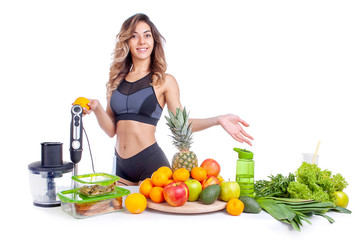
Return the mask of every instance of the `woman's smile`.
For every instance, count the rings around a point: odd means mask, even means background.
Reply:
[[[148,47],[142,47],[140,48],[136,48],[137,51],[141,53],[145,53],[148,49]]]

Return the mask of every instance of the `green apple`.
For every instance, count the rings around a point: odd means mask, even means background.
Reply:
[[[229,181],[227,182],[223,181],[220,185],[220,194],[219,198],[223,201],[227,201],[226,202],[233,198],[239,198],[240,196],[240,187],[238,183],[234,181]]]
[[[202,190],[202,186],[200,182],[197,180],[193,179],[189,179],[185,181],[185,183],[188,187],[189,191],[189,196],[188,201],[197,201],[199,198],[200,194]]]

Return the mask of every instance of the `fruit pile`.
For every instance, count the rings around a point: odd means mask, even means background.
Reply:
[[[190,171],[185,168],[180,168],[173,171],[168,167],[161,167],[152,174],[151,178],[147,178],[140,184],[139,191],[142,195],[156,203],[160,203],[165,202],[174,207],[182,206],[187,202],[193,202],[197,201],[203,204],[212,204],[218,199],[227,202],[227,211],[232,215],[240,215],[244,208],[244,204],[238,199],[240,195],[240,188],[237,182],[227,182],[219,175],[221,168],[217,161],[213,159],[205,159],[199,167],[194,167]]]

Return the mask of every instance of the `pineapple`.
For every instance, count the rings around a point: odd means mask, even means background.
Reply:
[[[189,150],[192,143],[192,137],[191,122],[189,125],[188,121],[189,117],[188,113],[184,107],[183,111],[179,108],[176,109],[176,116],[169,110],[169,117],[165,116],[167,121],[167,125],[169,126],[172,133],[173,143],[179,151],[173,156],[172,163],[172,170],[174,171],[180,168],[186,168],[189,172],[193,168],[198,166],[198,161],[195,153]]]

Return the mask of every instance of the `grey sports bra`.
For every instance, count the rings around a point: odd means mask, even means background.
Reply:
[[[153,86],[150,85],[151,81],[151,73],[142,78],[134,82],[129,82],[124,79],[119,85],[117,89],[113,93],[110,100],[110,106],[116,119],[116,122],[122,120],[132,120],[144,123],[151,124],[156,126],[158,121],[160,118],[163,110],[159,104],[156,97]]]

